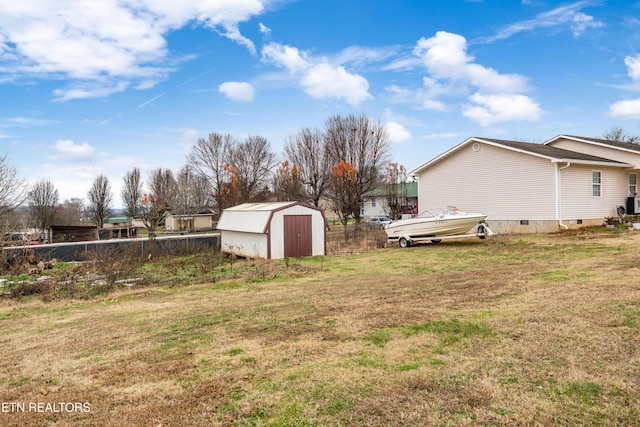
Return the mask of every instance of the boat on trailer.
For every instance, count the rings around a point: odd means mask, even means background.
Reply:
[[[401,247],[408,247],[411,243],[419,241],[429,241],[437,243],[446,238],[475,237],[484,238],[491,233],[485,221],[486,214],[464,212],[454,207],[449,207],[445,209],[430,209],[423,212],[413,218],[395,221],[387,225],[384,229],[390,241],[398,241]],[[475,227],[475,233],[469,233]]]

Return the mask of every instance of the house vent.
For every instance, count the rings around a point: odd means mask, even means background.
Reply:
[[[477,142],[475,142],[472,146],[473,151],[476,152],[480,150],[480,144]]]

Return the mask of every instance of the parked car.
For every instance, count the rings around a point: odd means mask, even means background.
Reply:
[[[371,217],[367,222],[368,228],[370,229],[379,228],[383,228],[387,225],[392,221],[390,218],[382,216]]]

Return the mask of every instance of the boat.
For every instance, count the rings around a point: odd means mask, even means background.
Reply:
[[[474,226],[478,226],[477,232],[472,235],[484,238],[486,226],[484,219],[488,216],[480,213],[470,213],[461,211],[454,207],[449,207],[445,209],[430,209],[423,212],[413,218],[395,221],[387,225],[384,229],[387,235],[390,240],[398,240],[401,247],[408,247],[413,241],[424,240],[429,240],[435,243],[439,242],[443,237],[467,235]]]

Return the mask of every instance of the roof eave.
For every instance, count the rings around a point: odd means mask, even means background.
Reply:
[[[577,136],[567,135],[561,134],[543,143],[543,145],[548,145],[557,140],[562,139],[568,139],[574,141],[580,142],[597,146],[607,148],[623,151],[636,154],[640,153],[640,149],[636,150],[631,149],[614,145],[604,143],[596,141],[586,138]]]
[[[564,158],[562,159],[553,159],[552,162],[555,163],[566,163],[587,165],[602,166],[624,168],[635,168],[636,166],[632,164],[616,162],[596,161],[585,160],[571,159]]]

